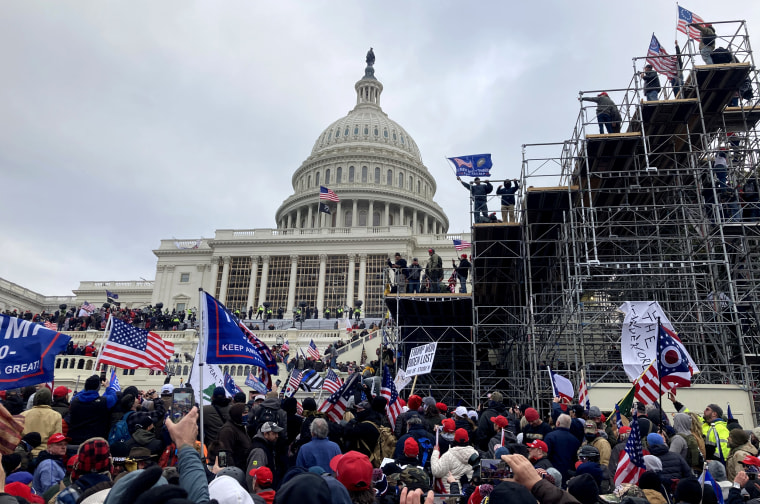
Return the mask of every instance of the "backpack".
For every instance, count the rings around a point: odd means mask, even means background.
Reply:
[[[372,425],[378,430],[379,434],[378,440],[373,449],[369,458],[375,468],[379,468],[384,458],[392,458],[395,451],[396,443],[396,438],[390,428],[383,426],[379,426],[368,420],[361,423],[367,423]],[[369,447],[365,440],[361,439],[360,441],[369,452]]]
[[[272,408],[266,407],[261,407],[254,417],[253,426],[254,431],[258,432],[262,425],[267,422],[271,422],[278,423],[278,410]]]
[[[704,467],[704,458],[699,449],[695,436],[691,434],[686,435],[682,433],[676,434],[680,436],[687,442],[687,452],[686,461],[691,468]]]
[[[129,432],[127,424],[127,419],[134,411],[127,411],[124,415],[116,424],[114,424],[109,432],[107,441],[111,447],[118,442],[126,442],[131,438],[131,434]]]
[[[433,443],[427,438],[421,438],[417,440],[419,447],[420,445],[421,462],[422,466],[426,468],[429,458],[430,454],[431,454],[434,447]]]

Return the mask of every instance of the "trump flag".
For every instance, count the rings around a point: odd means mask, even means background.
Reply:
[[[490,169],[492,166],[491,154],[479,154],[475,155],[470,155],[448,158],[455,166],[457,176],[470,176],[474,177],[485,176],[490,176]]]

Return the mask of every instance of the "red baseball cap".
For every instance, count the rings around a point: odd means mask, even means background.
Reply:
[[[439,402],[437,404],[436,402],[436,407],[440,412],[444,414],[447,413],[448,409],[447,405],[445,403]]]
[[[344,454],[337,455],[331,459],[330,468],[334,471],[336,479],[342,483],[349,491],[358,491],[367,490],[372,488],[372,478],[373,466],[368,457],[360,452],[354,451],[350,451]]]
[[[499,415],[494,417],[490,417],[491,422],[492,422],[499,427],[503,428],[508,426],[508,419],[501,415]]]
[[[447,418],[442,420],[441,424],[445,432],[454,432],[456,428],[455,426],[455,422],[453,419]]]
[[[255,478],[258,483],[262,486],[268,485],[273,482],[273,475],[270,469],[265,466],[261,466],[263,467],[254,468],[249,471],[249,475]]]
[[[631,427],[627,426],[623,426],[619,428],[619,433],[622,434],[630,433],[631,431]]]
[[[540,440],[536,440],[532,443],[528,443],[527,446],[530,448],[536,448],[541,449],[544,453],[548,453],[548,447],[545,442],[544,442]]]
[[[48,445],[53,444],[64,442],[68,443],[71,439],[67,437],[60,433],[55,433],[48,438],[47,443]]]
[[[53,397],[63,397],[72,392],[72,390],[64,386],[57,386],[53,391]]]
[[[468,432],[464,429],[460,428],[455,431],[454,437],[454,441],[462,443],[463,442],[468,442],[469,440],[469,436]]]

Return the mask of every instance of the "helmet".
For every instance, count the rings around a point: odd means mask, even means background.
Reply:
[[[600,458],[600,453],[598,449],[591,445],[582,445],[578,453],[578,457],[587,459],[594,462],[599,462]]]

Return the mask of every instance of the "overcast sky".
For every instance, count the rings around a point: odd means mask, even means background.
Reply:
[[[633,74],[632,58],[645,55],[653,31],[672,53],[677,15],[676,4],[658,0],[632,2],[550,1],[517,2],[391,1],[229,1],[219,2],[162,1],[96,2],[5,0],[0,21],[0,60],[2,64],[0,111],[0,277],[47,295],[68,295],[81,281],[154,279],[156,259],[152,252],[162,239],[212,237],[216,229],[273,228],[276,208],[292,193],[291,174],[306,159],[322,129],[355,106],[354,83],[363,76],[365,54],[371,45],[376,52],[375,74],[385,87],[380,101],[385,112],[412,135],[439,187],[435,199],[449,215],[452,233],[469,227],[467,193],[457,183],[444,157],[489,152],[493,154],[493,179],[520,177],[521,144],[557,142],[570,138],[579,112],[578,91],[627,87]],[[760,48],[760,1],[691,1],[682,5],[709,21],[747,19],[752,43]]]

